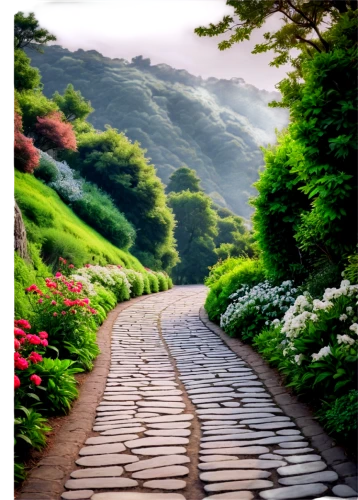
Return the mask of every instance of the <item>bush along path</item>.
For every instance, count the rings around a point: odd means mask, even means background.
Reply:
[[[241,343],[228,337],[217,327],[198,315],[207,291],[203,286],[176,287],[164,294],[139,299],[119,314],[113,325],[111,345],[111,363],[103,396],[97,408],[92,430],[83,441],[83,445],[63,480],[63,495],[44,494],[38,480],[27,488],[32,494],[20,493],[18,500],[33,499],[39,487],[40,499],[115,500],[148,500],[291,499],[357,498],[353,485],[356,473],[354,464],[348,462],[337,447],[318,445],[324,441],[329,443],[329,438],[318,425],[307,428],[301,416],[309,417],[298,403],[285,412],[285,388],[276,399],[270,383],[276,376],[252,350],[256,360],[250,368],[250,346],[243,349],[243,359],[225,343]],[[282,408],[275,402],[282,401]],[[326,449],[327,453],[316,450]]]

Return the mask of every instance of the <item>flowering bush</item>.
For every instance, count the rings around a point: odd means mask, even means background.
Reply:
[[[61,162],[55,160],[45,152],[41,151],[41,160],[46,160],[49,164],[53,165],[56,171],[56,178],[47,184],[54,189],[66,203],[75,202],[83,197],[82,180],[74,178],[74,172],[65,161]]]
[[[14,147],[14,158],[15,168],[23,172],[29,173],[33,173],[34,169],[38,167],[40,158],[39,151],[34,147],[33,140],[25,136],[22,132],[22,120],[21,116],[17,113],[15,113],[15,124]]]
[[[38,116],[36,125],[35,126],[36,132],[38,136],[37,142],[41,147],[41,149],[66,149],[76,151],[77,147],[76,137],[72,125],[63,121],[63,116],[59,111],[54,111],[43,117]]]
[[[273,321],[278,322],[294,301],[296,291],[291,281],[285,281],[279,286],[272,287],[268,280],[251,288],[247,285],[242,286],[233,294],[229,298],[233,301],[221,317],[220,326],[232,336],[238,335],[245,340],[250,340],[260,332],[264,326],[269,324]]]
[[[283,373],[288,383],[296,392],[309,398],[318,411],[317,416],[328,431],[338,436],[348,445],[356,442],[357,400],[356,382],[357,378],[358,343],[358,327],[356,310],[358,291],[358,285],[350,285],[349,280],[343,280],[338,288],[329,288],[325,290],[322,299],[313,299],[308,292],[298,296],[294,304],[288,309],[280,323],[269,326],[255,338],[254,345],[263,356]]]
[[[107,289],[111,290],[115,295],[118,301],[128,300],[131,292],[131,284],[128,278],[131,274],[128,269],[129,274],[126,272],[119,266],[109,266],[105,267],[97,265],[88,265],[83,268],[77,270],[76,275],[82,276],[88,287],[88,283],[100,285]],[[135,274],[135,271],[131,272]]]

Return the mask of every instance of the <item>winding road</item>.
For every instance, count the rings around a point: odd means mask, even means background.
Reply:
[[[341,484],[337,473],[329,467],[289,416],[273,400],[270,391],[252,368],[203,323],[198,315],[208,291],[202,286],[178,286],[167,292],[153,295],[128,307],[118,315],[112,330],[111,366],[102,400],[98,406],[92,434],[83,445],[61,497],[66,500],[218,500],[350,498],[358,498],[353,490]]]

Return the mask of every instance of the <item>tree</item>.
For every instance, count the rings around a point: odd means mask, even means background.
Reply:
[[[211,207],[212,203],[209,197],[201,192],[191,192],[187,190],[179,193],[170,193],[168,200],[169,205],[173,210],[177,223],[175,230],[175,237],[177,241],[179,254],[181,261],[173,270],[173,276],[176,282],[180,284],[191,283],[201,283],[208,272],[208,267],[214,264],[218,260],[214,251],[215,247],[214,239],[217,234],[216,221],[217,217],[215,212]]]
[[[103,132],[99,133],[94,130],[78,134],[78,153],[70,155],[74,165],[87,179],[91,180],[112,196],[117,207],[135,227],[137,231],[137,237],[136,244],[132,251],[146,266],[169,270],[174,266],[178,258],[174,240],[174,217],[167,205],[163,185],[155,173],[155,169],[148,161],[138,143],[129,141],[125,135],[110,127]]]
[[[63,121],[60,112],[54,112],[44,117],[37,117],[37,123],[35,126],[36,134],[36,142],[40,148],[44,151],[51,149],[58,149],[60,150],[65,149],[75,151],[77,147],[75,135],[71,124]]]
[[[327,52],[332,49],[332,45],[326,35],[325,29],[337,21],[341,14],[349,11],[353,12],[357,10],[358,2],[354,0],[316,0],[312,1],[302,0],[227,0],[227,4],[233,7],[235,14],[226,16],[217,24],[211,24],[207,27],[199,27],[194,30],[200,36],[207,36],[211,37],[221,35],[229,32],[231,36],[218,44],[220,51],[232,47],[235,43],[239,43],[249,39],[254,30],[262,27],[271,16],[278,13],[283,15],[283,24],[276,32],[266,32],[263,36],[265,42],[256,44],[252,53],[260,53],[273,50],[277,55],[269,65],[277,67],[290,62],[296,70],[287,76],[295,81],[300,74],[301,61],[305,58],[312,58],[315,53]],[[294,58],[290,54],[291,49],[300,49],[300,54]]]
[[[199,186],[200,182],[200,178],[196,174],[195,170],[194,170],[184,166],[177,169],[170,177],[168,185],[166,189],[167,193],[174,192],[179,192],[187,190],[191,192],[198,192],[202,190]]]
[[[32,139],[28,138],[22,134],[22,120],[20,115],[15,111],[15,125],[14,148],[14,162],[15,168],[23,172],[29,173],[33,173],[34,169],[39,166],[40,155],[39,151],[35,147]]]
[[[62,96],[56,91],[53,95],[52,99],[57,105],[64,115],[67,121],[71,122],[75,120],[82,120],[86,119],[88,115],[94,111],[91,106],[90,101],[86,100],[82,95],[80,91],[75,90],[72,84],[68,84]]]
[[[35,129],[36,124],[38,123],[37,118],[46,116],[54,112],[58,112],[58,106],[44,95],[41,90],[30,90],[28,91],[16,92],[16,97],[22,113],[22,116],[24,132],[27,135],[31,134]]]
[[[39,23],[36,19],[34,13],[31,13],[26,17],[23,12],[19,12],[15,14],[14,25],[14,41],[15,49],[23,49],[27,47],[41,52],[43,45],[50,41],[55,41],[56,37],[43,28],[40,28]]]
[[[31,67],[30,63],[31,61],[22,50],[16,49],[14,53],[14,83],[15,89],[19,91],[30,90],[40,87],[41,83],[41,79],[40,74],[38,69]]]

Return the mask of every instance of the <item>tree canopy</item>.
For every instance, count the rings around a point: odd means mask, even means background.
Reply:
[[[194,170],[184,166],[179,168],[170,176],[169,181],[167,188],[167,193],[174,192],[178,192],[188,190],[191,192],[198,192],[202,189],[199,187],[200,179]]]
[[[283,14],[283,24],[277,31],[264,33],[263,37],[265,42],[256,44],[252,53],[266,52],[273,49],[277,55],[270,65],[278,66],[286,63],[291,60],[289,53],[291,49],[305,47],[307,51],[327,52],[330,48],[329,40],[325,36],[324,32],[328,25],[337,20],[338,15],[349,10],[356,10],[358,5],[357,0],[317,0],[313,1],[301,0],[227,0],[227,4],[234,8],[234,14],[225,16],[218,24],[211,24],[207,27],[199,27],[194,30],[200,36],[208,36],[212,37],[230,32],[229,38],[220,42],[218,46],[221,51],[230,48],[233,44],[242,42],[249,39],[254,30],[262,27],[268,18],[276,14]]]
[[[23,49],[27,47],[36,50],[41,51],[43,45],[50,41],[55,41],[56,37],[48,32],[46,29],[40,27],[38,21],[35,17],[34,13],[30,13],[27,17],[22,11],[15,14],[14,23],[14,41],[15,49]]]
[[[67,121],[71,122],[77,119],[80,120],[84,120],[90,113],[94,111],[92,107],[90,102],[83,97],[80,91],[75,91],[73,84],[68,84],[64,91],[63,95],[60,95],[57,91],[54,93],[52,98],[64,115]]]

